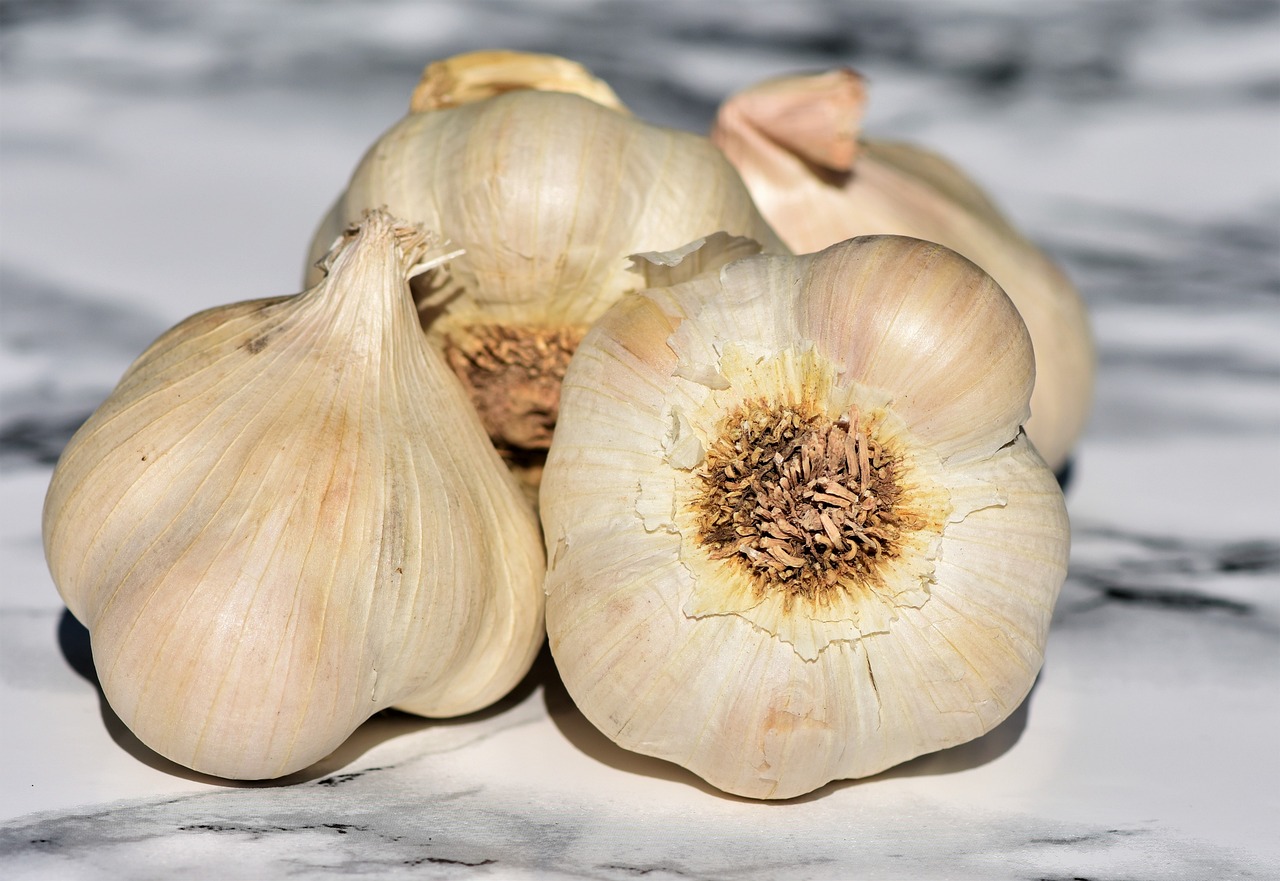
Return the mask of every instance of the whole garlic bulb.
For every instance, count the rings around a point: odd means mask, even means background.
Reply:
[[[527,671],[542,641],[542,547],[534,511],[493,449],[458,382],[422,334],[406,280],[412,268],[432,267],[430,236],[377,211],[349,233],[324,262],[329,275],[297,296],[237,303],[196,314],[162,336],[132,365],[111,395],[72,438],[55,471],[44,508],[44,547],[54,581],[72,613],[90,630],[94,659],[106,697],[125,724],[149,747],[186,767],[229,778],[274,778],[323,759],[371,714],[390,706],[429,716],[451,716],[484,707],[507,693]]]
[[[786,251],[756,210],[736,171],[706,138],[645,124],[626,113],[601,83],[584,71],[544,76],[548,60],[511,53],[479,53],[431,65],[415,93],[414,111],[384,134],[368,152],[312,242],[312,259],[327,248],[334,231],[368,208],[385,204],[392,212],[434,229],[467,252],[443,272],[424,275],[416,287],[427,332],[467,387],[492,438],[515,461],[535,461],[551,440],[564,366],[585,329],[618,297],[641,286],[640,279],[628,271],[626,256],[639,251],[664,251],[719,230],[750,236],[775,252]]]
[[[971,180],[945,159],[913,145],[858,139],[858,125],[865,97],[861,79],[851,70],[837,70],[818,75],[785,77],[756,85],[730,98],[721,107],[711,135],[743,177],[762,213],[796,254],[812,252],[848,238],[871,234],[898,234],[937,242],[973,260],[995,279],[1018,307],[1035,347],[1036,379],[1026,431],[1051,468],[1062,468],[1084,428],[1091,405],[1095,355],[1085,306],[1077,290],[1050,259],[1018,233]]]
[[[625,298],[586,335],[566,375],[560,421],[543,476],[541,510],[548,552],[547,623],[551,649],[570,696],[590,721],[622,747],[684,765],[723,791],[756,798],[796,797],[834,779],[868,776],[910,758],[976,738],[1004,720],[1026,696],[1039,670],[1055,597],[1065,576],[1069,531],[1063,499],[1053,475],[1020,430],[1034,378],[1030,342],[1015,309],[998,287],[970,262],[934,244],[898,237],[869,237],[842,243],[811,256],[747,256],[679,283]]]

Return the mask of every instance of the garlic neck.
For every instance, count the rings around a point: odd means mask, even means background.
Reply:
[[[346,230],[320,264],[327,275],[321,284],[300,296],[299,309],[315,309],[337,333],[337,337],[361,349],[366,343],[370,352],[393,351],[384,345],[394,339],[421,343],[422,337],[416,308],[408,287],[409,278],[443,264],[462,252],[440,253],[436,236],[416,225],[401,221],[382,210],[367,211],[360,223]]]
[[[837,69],[820,75],[789,77],[765,82],[735,95],[721,106],[710,137],[751,184],[751,176],[757,173],[773,184],[785,185],[803,177],[816,176],[838,184],[852,172],[858,149],[859,125],[866,97],[861,77],[850,69]]]

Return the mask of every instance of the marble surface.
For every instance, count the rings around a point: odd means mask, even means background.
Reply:
[[[0,733],[0,874],[7,878],[281,878],[285,877],[1198,879],[1280,877],[1280,345],[1280,5],[1272,0],[1079,3],[958,2],[569,2],[174,3],[87,1],[0,4]],[[668,124],[702,130],[724,93],[776,72],[853,63],[872,79],[869,132],[927,143],[965,165],[1028,232],[1061,260],[1090,300],[1101,354],[1096,410],[1067,484],[1075,542],[1041,677],[1025,707],[987,737],[861,782],[836,783],[793,803],[766,805],[720,796],[681,769],[615,749],[571,705],[547,655],[513,696],[477,716],[439,723],[388,712],[368,722],[336,755],[284,785],[233,785],[184,771],[141,747],[99,696],[84,631],[66,612],[44,567],[38,523],[43,494],[60,447],[152,337],[190,312],[223,302],[296,291],[310,231],[368,143],[400,116],[419,67],[432,57],[497,45],[574,55],[608,78],[639,113]]]

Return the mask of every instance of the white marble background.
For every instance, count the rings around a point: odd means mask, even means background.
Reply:
[[[1280,63],[1280,4],[1273,0],[1119,0],[1115,2],[648,2],[183,2],[32,0],[0,3],[0,793],[0,876],[12,878],[279,878],[287,877],[1184,879],[1280,877]],[[514,696],[484,714],[441,724],[390,713],[369,722],[335,756],[287,786],[235,786],[183,771],[141,747],[99,697],[82,628],[66,614],[43,565],[38,515],[53,462],[68,437],[154,335],[191,312],[223,302],[296,291],[311,229],[370,141],[402,114],[419,68],[431,58],[494,45],[573,55],[607,78],[639,113],[668,124],[703,130],[723,94],[776,72],[852,64],[872,78],[869,132],[928,143],[968,167],[1031,234],[1064,262],[1092,305],[1101,357],[1097,410],[1067,486],[1075,533],[1071,573],[1057,609],[1044,672],[1024,709],[986,738],[862,782],[834,784],[796,802],[768,806],[720,796],[679,768],[620,752],[573,710],[546,656]]]

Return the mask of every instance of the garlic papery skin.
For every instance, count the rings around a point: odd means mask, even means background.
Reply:
[[[971,259],[993,277],[1015,303],[1031,335],[1036,359],[1036,384],[1026,431],[1052,469],[1062,468],[1084,429],[1092,401],[1095,353],[1084,300],[1059,268],[1010,225],[984,193],[952,163],[932,153],[910,144],[857,140],[865,93],[861,77],[849,70],[837,70],[818,75],[785,77],[756,85],[728,99],[720,110],[711,136],[741,173],[762,213],[795,253],[810,253],[851,237],[873,234],[905,235],[939,243]]]
[[[427,106],[436,108],[410,114],[374,143],[313,241],[312,260],[328,247],[334,230],[375,205],[436,230],[466,253],[440,272],[424,274],[416,284],[425,327],[469,390],[494,441],[516,461],[544,452],[553,432],[563,369],[583,332],[615,299],[642,286],[642,280],[628,269],[627,256],[642,251],[665,251],[720,230],[758,240],[770,253],[786,250],[758,213],[736,171],[706,138],[655,126],[578,94],[542,90],[540,81],[498,77],[505,91],[489,97],[473,83],[459,95]]]
[[[457,55],[428,64],[410,99],[410,110],[415,113],[460,106],[508,92],[525,89],[575,94],[624,114],[629,112],[611,87],[578,63],[558,56],[505,50],[486,50]]]
[[[1004,720],[1026,696],[1040,668],[1051,614],[1066,569],[1069,531],[1063,498],[1052,473],[1020,431],[1033,381],[1031,345],[1017,312],[992,280],[968,261],[934,244],[898,237],[870,237],[844,242],[811,256],[749,256],[670,287],[651,289],[618,302],[586,335],[566,373],[559,424],[544,473],[540,508],[548,550],[547,621],[550,647],[568,692],[588,719],[621,747],[681,764],[725,792],[766,800],[798,796],[835,779],[869,776],[913,757],[977,738]]]
[[[52,577],[71,612],[88,628],[101,685],[114,711],[145,744],[176,763],[212,775],[244,779],[275,778],[306,767],[330,753],[370,715],[389,706],[428,716],[451,716],[482,708],[506,694],[527,671],[541,643],[543,553],[536,515],[489,442],[458,382],[422,334],[407,283],[409,272],[437,264],[430,236],[376,211],[334,248],[318,285],[296,296],[237,303],[196,314],[162,336],[131,366],[114,391],[69,442],[53,475],[44,510],[44,543]]]

